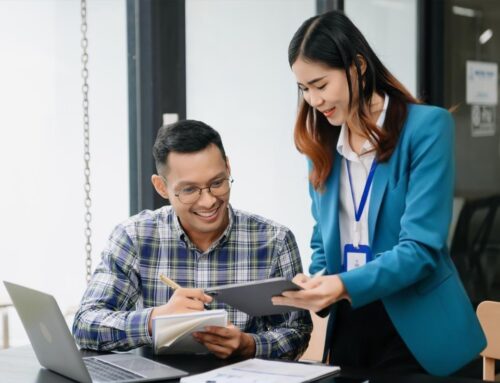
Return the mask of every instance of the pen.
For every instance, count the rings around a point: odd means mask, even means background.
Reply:
[[[170,287],[174,290],[181,288],[181,286],[171,279],[167,277],[163,274],[160,274],[159,277],[160,280],[166,285]],[[207,304],[204,304],[204,308],[207,310],[211,309],[210,308]]]
[[[164,275],[165,274],[160,274],[159,277],[160,280],[166,285],[170,287],[175,290],[181,288],[181,286],[169,278]]]

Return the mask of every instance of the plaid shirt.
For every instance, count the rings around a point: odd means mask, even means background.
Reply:
[[[220,285],[252,281],[281,276],[291,278],[302,270],[299,252],[292,232],[284,227],[261,217],[229,208],[229,225],[219,239],[205,252],[200,252],[183,230],[172,208],[166,206],[155,211],[146,210],[117,226],[111,235],[106,248],[83,297],[73,325],[74,336],[81,347],[98,350],[128,349],[153,343],[148,331],[148,323],[153,307],[165,304],[175,291],[159,281],[158,274],[163,273],[184,287],[205,288]],[[304,352],[309,340],[312,327],[309,313],[305,311],[265,317],[253,317],[215,300],[209,304],[211,309],[224,309],[228,311],[229,320],[243,331],[252,335],[256,344],[256,357],[296,359]]]

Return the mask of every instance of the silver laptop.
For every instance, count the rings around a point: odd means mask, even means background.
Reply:
[[[121,353],[86,357],[82,357],[70,332],[58,305],[53,296],[9,282],[3,281],[27,333],[38,360],[42,366],[60,374],[80,382],[141,382],[159,380],[172,379],[187,375],[187,372],[153,361],[132,353]]]

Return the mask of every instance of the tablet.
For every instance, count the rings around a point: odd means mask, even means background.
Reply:
[[[223,302],[251,316],[265,316],[279,314],[300,310],[299,308],[288,306],[273,306],[271,298],[280,294],[284,291],[296,291],[303,288],[284,277],[278,277],[269,279],[236,284],[222,285],[205,289],[205,293],[211,296],[219,302]]]

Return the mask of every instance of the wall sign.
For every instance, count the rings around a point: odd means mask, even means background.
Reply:
[[[498,63],[471,61],[466,61],[466,100],[467,104],[493,105],[497,105],[498,101]]]

